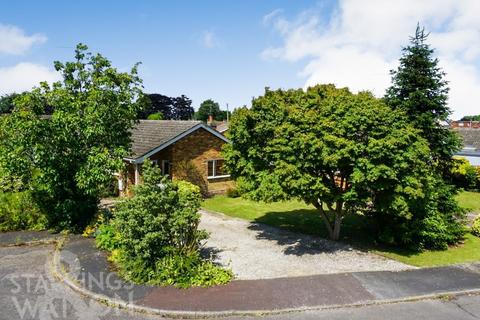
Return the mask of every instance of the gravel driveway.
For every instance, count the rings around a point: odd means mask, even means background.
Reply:
[[[378,271],[382,270],[397,271],[413,269],[414,267],[369,253],[363,252],[346,245],[319,238],[278,229],[270,226],[248,222],[244,220],[202,210],[202,216],[200,228],[207,230],[211,234],[205,246],[206,254],[212,255],[217,263],[230,267],[239,279],[262,279],[336,273],[366,271]]]

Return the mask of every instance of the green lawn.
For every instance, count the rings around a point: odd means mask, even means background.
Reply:
[[[218,196],[204,201],[203,205],[205,209],[248,220],[262,223],[302,233],[326,237],[327,233],[320,217],[313,207],[297,201],[293,201],[269,203],[256,202],[240,198],[230,198],[223,196]],[[468,234],[463,244],[444,251],[425,251],[420,253],[390,248],[386,248],[374,245],[372,240],[365,227],[365,221],[359,216],[349,216],[344,221],[342,228],[342,241],[344,241],[393,259],[416,266],[433,266],[475,261],[480,261],[480,238]],[[464,192],[457,196],[461,206],[471,210],[480,211],[480,193]]]
[[[480,193],[476,192],[472,192],[464,191],[465,192],[461,192],[457,197],[458,202],[459,201],[460,205],[469,211],[478,212],[480,212]]]

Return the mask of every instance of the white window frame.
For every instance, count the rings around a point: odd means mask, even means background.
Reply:
[[[211,160],[207,160],[207,179],[216,179],[227,178],[231,176],[229,174],[225,175],[216,175],[216,164],[218,160],[224,161],[224,159],[209,159]],[[213,162],[213,174],[212,176],[208,175],[208,168],[209,162]]]

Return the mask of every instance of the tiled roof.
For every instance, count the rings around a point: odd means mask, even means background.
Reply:
[[[132,131],[132,158],[137,158],[162,145],[201,123],[200,121],[157,120],[141,120]]]
[[[228,130],[229,128],[229,123],[227,122],[220,122],[216,124],[216,130],[222,133]]]

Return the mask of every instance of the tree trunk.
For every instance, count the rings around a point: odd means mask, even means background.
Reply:
[[[328,232],[330,240],[338,241],[340,237],[341,223],[343,219],[343,202],[336,202],[336,206],[335,210],[331,205],[327,204],[330,209],[330,212],[334,214],[334,220],[335,221],[331,222],[327,214],[323,208],[323,202],[318,203],[314,203],[314,205],[320,213],[320,214]]]
[[[335,217],[333,235],[333,240],[339,240],[340,236],[341,222],[342,224],[343,216],[343,201],[337,201],[336,204]]]
[[[341,225],[342,217],[340,214],[336,213],[335,214],[335,220],[334,224],[333,233],[331,239],[336,241],[339,240],[340,236]]]

